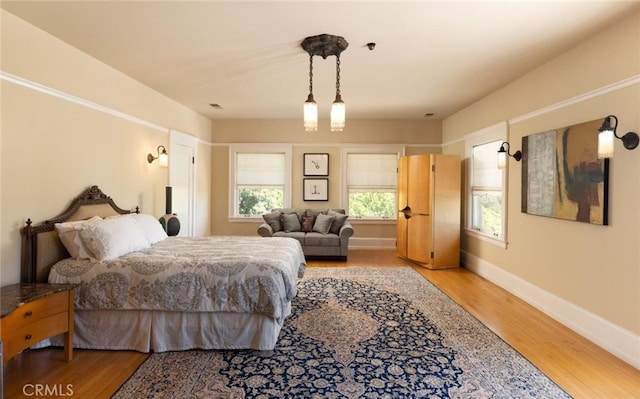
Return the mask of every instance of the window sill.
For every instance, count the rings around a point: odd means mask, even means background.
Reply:
[[[477,239],[491,244],[505,249],[507,248],[507,242],[503,239],[496,238],[480,233],[475,230],[470,229],[466,228],[464,230],[465,235],[472,237]]]
[[[261,216],[257,216],[237,217],[232,216],[228,217],[228,222],[233,223],[250,223],[263,222],[264,220]]]

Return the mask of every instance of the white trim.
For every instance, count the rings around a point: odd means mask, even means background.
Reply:
[[[497,239],[472,229],[472,222],[471,220],[472,214],[471,182],[473,162],[469,161],[467,165],[466,179],[464,187],[464,194],[466,202],[464,220],[464,228],[466,233],[478,238],[483,237],[490,238],[487,241],[506,248],[508,239],[508,167],[502,172],[502,193],[503,197],[502,216],[502,237]],[[508,125],[506,121],[502,121],[469,134],[465,136],[465,157],[469,160],[472,158],[474,146],[501,140],[508,141]],[[496,166],[497,164],[497,154],[496,156]]]
[[[518,123],[569,106],[592,99],[596,97],[640,83],[640,74],[639,74],[599,88],[573,97],[525,114],[513,118],[508,121],[510,125]]]
[[[485,234],[479,233],[478,231],[464,227],[463,232],[465,235],[470,236],[476,239],[486,242],[504,249],[507,249],[508,243],[506,240],[493,238]]]
[[[349,240],[349,249],[360,249],[375,250],[396,250],[396,238],[369,237],[351,237]]]
[[[168,133],[170,129],[151,122],[114,109],[84,99],[49,87],[8,73],[0,70],[0,78],[7,81],[62,99],[89,108],[108,114],[112,116],[145,126],[164,133]]]
[[[229,182],[228,213],[228,221],[237,221],[244,218],[235,215],[236,191],[236,180],[235,173],[236,169],[235,162],[236,158],[235,153],[285,153],[285,169],[284,208],[291,208],[292,178],[292,144],[254,143],[256,144],[237,144],[229,145],[229,166],[228,164]],[[253,220],[253,218],[247,218]]]
[[[640,369],[640,336],[618,326],[598,316],[528,282],[521,278],[465,251],[461,251],[462,264],[470,271],[488,280],[535,307],[544,313],[638,369]]]
[[[404,156],[405,152],[405,145],[399,144],[398,145],[382,144],[377,145],[373,144],[365,145],[362,144],[358,145],[347,145],[341,146],[341,183],[339,187],[340,192],[339,195],[341,207],[347,210],[348,214],[349,205],[348,200],[347,173],[348,175],[347,164],[348,154],[353,153],[377,153],[386,154],[397,153],[398,158]],[[395,218],[385,219],[388,220],[395,220]],[[360,219],[363,220],[373,220],[371,219]],[[397,201],[397,192],[396,194],[396,203]]]

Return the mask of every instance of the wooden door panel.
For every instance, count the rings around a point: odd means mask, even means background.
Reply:
[[[408,205],[414,214],[430,214],[431,200],[430,190],[431,160],[429,155],[408,156],[408,170],[407,185],[408,190],[407,199]]]
[[[407,257],[418,262],[425,263],[431,263],[431,252],[433,251],[432,240],[432,233],[431,216],[414,215],[408,221],[407,235],[408,249]]]
[[[407,191],[408,161],[407,157],[402,157],[398,160],[397,181],[398,210],[401,210],[407,207]]]
[[[408,224],[408,219],[406,219],[404,213],[398,211],[397,222],[397,232],[396,241],[397,255],[404,258],[408,258],[407,250],[408,244],[407,240],[408,240],[407,232]]]

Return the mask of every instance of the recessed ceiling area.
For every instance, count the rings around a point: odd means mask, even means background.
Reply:
[[[443,119],[541,65],[640,8],[638,1],[355,1],[351,2],[315,1],[155,1],[1,1],[0,7],[201,114],[213,119],[302,119],[302,104],[308,95],[309,55],[299,46],[305,37],[324,33],[343,36],[350,45],[341,55],[341,93],[347,109],[347,119],[420,119],[433,112],[432,119]],[[335,60],[315,57],[313,91],[320,115],[327,115],[335,95]],[[368,43],[375,43],[375,51],[370,50]]]

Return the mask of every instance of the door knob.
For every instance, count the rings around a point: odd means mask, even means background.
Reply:
[[[410,207],[408,206],[406,206],[406,207],[398,211],[402,213],[403,213],[404,217],[407,219],[411,218],[412,214],[412,211]]]

